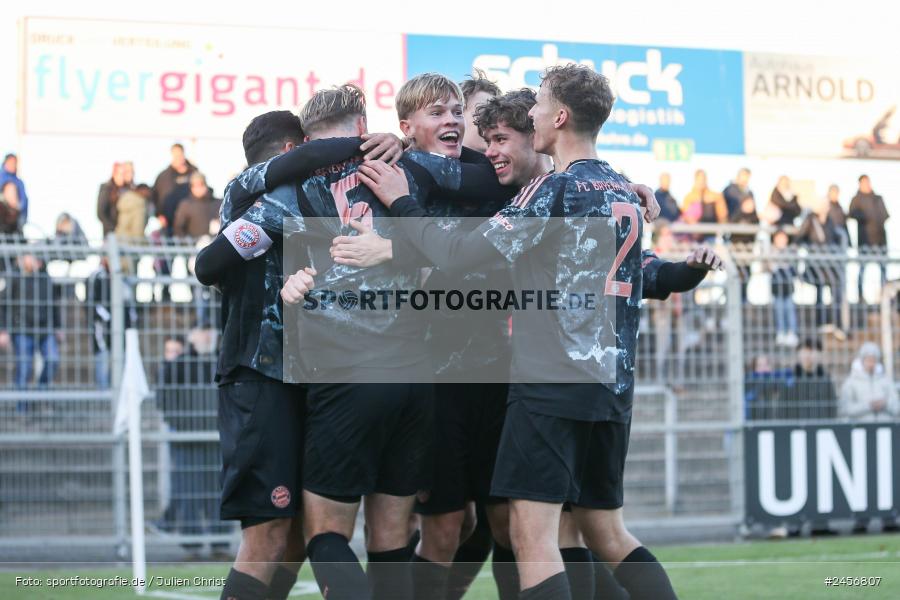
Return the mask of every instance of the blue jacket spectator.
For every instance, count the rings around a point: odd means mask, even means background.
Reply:
[[[16,186],[18,192],[19,208],[20,213],[19,218],[20,225],[27,221],[28,207],[28,197],[26,191],[24,182],[17,176],[17,155],[10,153],[4,157],[3,167],[0,171],[0,189],[8,182],[13,182]]]
[[[661,173],[659,187],[655,192],[655,197],[661,209],[659,217],[671,223],[677,221],[681,215],[681,210],[677,201],[672,195],[669,190],[670,186],[670,175],[667,173]]]

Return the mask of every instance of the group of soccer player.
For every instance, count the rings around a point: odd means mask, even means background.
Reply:
[[[418,75],[404,84],[395,98],[403,140],[389,134],[368,134],[364,93],[350,84],[317,92],[296,116],[287,111],[268,112],[252,120],[242,137],[248,168],[227,186],[222,211],[223,231],[197,257],[195,272],[201,283],[217,286],[222,293],[223,333],[218,369],[220,434],[223,458],[222,518],[240,520],[243,540],[221,597],[238,600],[287,597],[303,561],[308,558],[323,597],[331,599],[461,599],[490,553],[499,599],[676,598],[663,567],[626,529],[622,515],[624,466],[630,430],[634,364],[641,300],[694,289],[721,261],[710,248],[696,247],[684,262],[666,262],[641,249],[642,223],[658,213],[650,189],[630,182],[597,157],[595,140],[615,101],[607,79],[585,66],[568,65],[547,69],[539,89],[502,92],[481,76],[458,84],[437,73]],[[475,289],[500,279],[513,290],[601,290],[607,309],[567,317],[550,310],[435,315],[425,320],[408,310],[356,311],[325,302],[330,289]],[[360,504],[364,505],[366,568],[362,567],[350,545]],[[603,227],[614,245],[597,244]],[[600,362],[613,377],[598,376]]]

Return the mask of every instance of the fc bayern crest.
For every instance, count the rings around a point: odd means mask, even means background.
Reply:
[[[235,230],[234,237],[235,243],[242,248],[247,249],[255,247],[260,242],[260,233],[258,227],[252,224],[246,223],[241,225]]]
[[[286,486],[278,486],[271,492],[271,500],[274,506],[278,508],[285,508],[290,504],[291,496],[290,492]]]

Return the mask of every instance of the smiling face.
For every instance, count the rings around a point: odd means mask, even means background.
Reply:
[[[500,184],[519,187],[523,187],[536,176],[540,174],[541,166],[541,157],[533,148],[533,135],[524,133],[510,127],[501,121],[496,127],[484,131],[484,138],[487,143],[486,155],[494,167]]]
[[[413,112],[407,118],[400,121],[400,127],[405,136],[414,138],[416,148],[423,151],[436,153],[453,158],[459,158],[465,131],[465,121],[462,101],[454,95],[450,95],[447,99],[440,99]]]

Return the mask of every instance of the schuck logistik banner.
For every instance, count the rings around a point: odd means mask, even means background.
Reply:
[[[459,80],[479,67],[505,91],[526,86],[538,87],[540,72],[548,66],[570,62],[586,64],[606,75],[613,84],[617,97],[613,111],[598,140],[598,146],[606,149],[652,151],[655,142],[679,142],[699,153],[743,154],[744,150],[743,124],[742,61],[740,52],[654,47],[414,35],[407,35],[408,75],[437,70]]]
[[[149,136],[239,139],[248,121],[264,111],[279,109],[297,110],[315,90],[349,81],[359,84],[367,94],[371,129],[395,131],[394,96],[403,79],[403,35],[393,34],[297,30],[293,29],[46,18],[26,18],[23,25],[22,74],[20,127],[24,133]]]
[[[896,62],[848,58],[835,58],[753,53],[744,53],[745,132],[747,154],[836,157],[883,158],[900,159],[900,116],[897,111],[900,100],[900,82]]]

